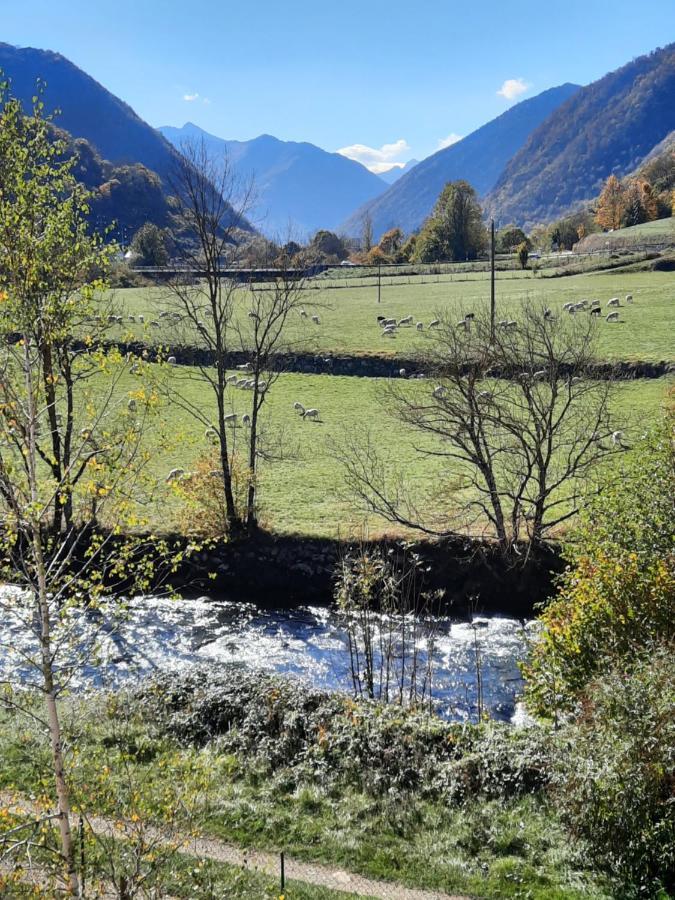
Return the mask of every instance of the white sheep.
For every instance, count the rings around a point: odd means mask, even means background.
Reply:
[[[400,368],[398,373],[400,377],[406,377],[406,369],[404,368]]]
[[[569,311],[574,304],[570,302],[566,302],[562,307],[563,311]]]
[[[237,365],[236,368],[239,371],[251,371],[252,367],[250,363],[245,363],[243,364]]]
[[[467,332],[470,330],[470,320],[463,319],[456,323],[455,327],[463,330]]]
[[[224,423],[235,425],[238,416],[235,412],[230,414],[226,414],[223,418]]]
[[[315,408],[309,408],[304,411],[302,415],[304,419],[311,419],[315,421],[319,419],[319,410]]]
[[[167,484],[172,482],[178,479],[185,474],[185,470],[181,468],[173,468],[168,474],[165,479],[165,481]]]
[[[253,310],[252,310],[248,312],[248,317],[254,319],[258,319],[259,317],[258,313]]]
[[[174,366],[178,363],[175,356],[169,356],[167,359],[167,363],[172,366]]]
[[[438,319],[433,319],[429,324],[428,328],[436,328],[440,326],[440,320]]]
[[[592,307],[590,311],[591,316],[599,316],[602,314],[602,310],[600,306],[596,306],[598,307]]]
[[[420,321],[416,323],[416,328],[419,332],[423,331],[424,327],[424,323],[421,321]]]
[[[401,326],[408,325],[412,325],[413,320],[413,316],[412,315],[408,315],[398,321],[398,325]]]
[[[628,303],[633,303],[633,295],[631,294],[627,294],[625,297],[625,302]]]
[[[311,319],[314,324],[319,325],[320,323],[320,317],[317,315],[312,315]]]
[[[396,327],[398,323],[395,318],[379,318],[379,323],[382,328],[388,327]]]
[[[128,400],[128,402],[127,407],[130,412],[136,412],[137,408],[137,401],[132,398]]]
[[[305,309],[301,307],[300,312],[300,316],[304,318],[307,318],[308,315]]]
[[[547,370],[543,369],[534,372],[533,376],[532,376],[534,380],[542,380],[546,378],[548,373],[547,374]]]
[[[129,322],[131,323],[135,323],[136,321],[136,317],[133,315],[129,315]]]
[[[606,306],[609,307],[619,307],[620,305],[620,301],[619,297],[613,297],[607,302]]]
[[[159,321],[155,320],[151,320],[150,325],[153,327],[160,327],[160,325]]]
[[[214,427],[210,427],[205,430],[204,435],[205,439],[209,441],[213,444],[217,443],[218,439],[218,435],[217,431]]]
[[[618,447],[622,449],[629,449],[628,445],[623,442],[624,432],[620,430],[616,430],[611,435],[611,442],[614,447]]]
[[[244,414],[242,417],[242,424],[245,426],[250,426],[251,424],[251,418],[249,414]]]
[[[305,407],[299,402],[297,401],[293,403],[293,408],[301,413],[301,416],[305,411]]]
[[[145,318],[143,314],[139,314],[138,319],[139,323],[144,324],[145,320]]]
[[[133,363],[130,368],[130,374],[131,374],[135,375],[139,373],[140,369],[140,367],[138,363]]]
[[[447,388],[441,385],[440,386],[436,386],[432,392],[432,396],[436,399],[441,399],[447,395]]]
[[[238,376],[235,374],[231,374],[225,378],[225,382],[228,384],[236,384],[238,380]]]
[[[617,312],[612,312],[606,316],[606,321],[609,323],[614,323],[619,321],[619,315],[621,315]]]

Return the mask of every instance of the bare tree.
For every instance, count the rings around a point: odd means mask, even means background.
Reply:
[[[303,283],[289,270],[281,269],[272,282],[259,290],[251,291],[249,308],[245,325],[239,326],[240,346],[249,359],[250,380],[252,384],[247,446],[248,454],[248,479],[245,516],[247,529],[252,532],[257,526],[258,461],[265,458],[270,459],[283,454],[283,446],[278,442],[266,442],[261,426],[261,414],[272,387],[283,372],[282,354],[290,352],[293,347],[288,337],[288,324],[291,317],[300,317],[303,312],[307,314],[303,304]]]
[[[228,532],[234,536],[242,531],[242,515],[237,506],[233,481],[233,455],[228,427],[227,376],[228,357],[237,334],[233,327],[239,284],[231,272],[237,261],[238,239],[248,228],[245,217],[252,200],[252,185],[241,186],[226,156],[213,158],[202,141],[184,143],[172,177],[172,189],[176,197],[178,220],[186,242],[183,254],[186,276],[174,279],[170,285],[171,296],[184,328],[189,329],[208,350],[212,363],[196,367],[198,378],[209,386],[216,402],[216,421],[212,423],[201,405],[179,391],[173,399],[205,427],[214,429],[219,447],[219,460]]]
[[[373,444],[353,441],[340,449],[350,487],[369,508],[393,522],[430,533],[447,534],[461,529],[491,534],[505,555],[520,554],[522,546],[535,547],[577,512],[593,468],[605,457],[624,448],[623,438],[611,423],[612,380],[595,377],[596,322],[587,311],[559,320],[547,308],[525,304],[517,322],[504,321],[491,341],[489,317],[475,315],[453,323],[441,317],[440,327],[432,334],[421,364],[429,375],[426,379],[390,382],[383,399],[395,418],[415,435],[425,435],[425,443],[416,452],[451,465],[440,470],[434,489],[436,505],[444,493],[455,508],[445,508],[443,524],[430,524],[429,513],[421,515],[402,478],[392,478]]]

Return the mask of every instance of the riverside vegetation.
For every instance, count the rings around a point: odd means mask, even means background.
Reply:
[[[675,592],[673,538],[674,456],[671,415],[659,413],[665,386],[657,383],[651,415],[629,434],[613,431],[601,405],[602,433],[585,434],[573,417],[573,442],[594,464],[573,525],[567,525],[568,568],[541,619],[524,672],[531,723],[520,729],[487,721],[480,706],[476,724],[445,722],[429,711],[431,687],[403,668],[395,628],[407,629],[407,615],[431,621],[434,599],[422,596],[383,556],[348,565],[337,576],[336,600],[353,628],[353,698],[236,668],[163,675],[121,693],[70,693],[76,668],[97,663],[97,636],[126,612],[120,589],[142,593],[172,574],[190,549],[177,551],[153,533],[163,495],[177,502],[191,484],[179,459],[167,477],[166,439],[175,453],[184,433],[161,418],[181,406],[169,350],[157,366],[125,358],[106,342],[118,323],[104,288],[111,249],[86,226],[89,199],[37,99],[29,115],[0,87],[0,349],[0,573],[13,587],[0,591],[3,614],[30,637],[21,672],[0,694],[0,884],[6,896],[107,891],[121,898],[167,894],[184,897],[275,896],[271,881],[191,852],[186,840],[197,832],[251,847],[278,849],[401,883],[489,897],[666,897],[675,889],[673,608]],[[217,361],[209,381],[218,410],[217,427],[211,427],[198,378],[184,394],[215,435],[219,457],[204,475],[231,494],[223,533],[195,538],[241,540],[257,524],[258,460],[273,470],[293,442],[248,439],[244,465],[237,459],[231,423],[223,403],[228,334],[244,340],[256,376],[267,362],[237,319],[235,289],[221,281],[223,231],[208,209],[192,209],[213,223],[202,248]],[[526,397],[522,421],[556,421],[559,385],[573,398],[584,375],[542,378],[529,366],[519,389],[505,378],[504,396]],[[525,475],[513,521],[528,522],[532,471],[545,470],[538,458],[529,468],[491,468],[478,460],[498,491],[511,497],[509,478]],[[499,537],[514,565],[532,549],[516,529]],[[497,341],[480,361],[488,388],[494,347],[518,354],[518,337]],[[373,649],[369,624],[384,611],[390,642]],[[321,887],[291,883],[288,898],[340,896]],[[207,188],[199,198],[229,216],[232,209]],[[567,354],[573,332],[561,324],[553,330]],[[504,403],[502,420],[515,435],[519,424]],[[253,392],[257,412],[268,408],[265,388]],[[482,408],[483,435],[499,424]],[[477,437],[476,448],[492,452],[492,438]],[[449,442],[462,441],[462,428],[446,430]],[[625,385],[639,399],[651,386]],[[198,322],[189,291],[181,300]],[[446,394],[428,392],[441,410]],[[72,827],[81,813],[83,826],[78,840]],[[297,419],[308,435],[320,426]],[[541,309],[538,334],[549,335]],[[243,483],[245,512],[235,503]],[[201,516],[205,497],[192,496]],[[305,390],[310,377],[289,387]]]

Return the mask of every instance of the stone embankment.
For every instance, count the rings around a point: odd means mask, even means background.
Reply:
[[[386,549],[401,550],[401,540],[388,539],[352,544],[343,541],[263,532],[243,542],[223,543],[196,551],[182,565],[173,584],[182,592],[204,592],[276,606],[281,600],[287,606],[330,602],[333,596],[336,569],[340,560],[352,548],[382,546]],[[558,547],[552,546],[526,558],[505,559],[494,545],[488,542],[459,537],[406,544],[408,552],[419,555],[426,589],[444,591],[442,608],[445,613],[463,615],[472,612],[498,613],[519,617],[531,617],[535,604],[552,595],[554,575],[562,571],[563,563]],[[177,535],[176,542],[185,540]]]
[[[379,378],[399,377],[411,377],[424,374],[424,363],[417,357],[391,357],[374,354],[293,353],[277,353],[273,363],[275,370],[292,373]],[[597,363],[589,369],[589,376],[600,379],[615,378],[623,380],[660,378],[675,372],[675,361],[609,361]],[[193,366],[212,366],[216,358],[212,352],[204,348],[193,346],[172,346],[170,352],[178,365]],[[124,354],[128,353],[154,361],[159,357],[158,349],[141,342],[121,342],[114,345]],[[226,361],[229,369],[243,364],[251,358],[245,352],[234,351],[227,354]],[[497,378],[511,378],[517,373],[495,369],[489,374]],[[561,375],[565,375],[565,368],[561,367]],[[401,376],[401,369],[406,375]]]

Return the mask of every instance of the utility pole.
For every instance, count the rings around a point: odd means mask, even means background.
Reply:
[[[495,321],[496,315],[495,292],[495,227],[494,218],[492,217],[490,225],[491,246],[490,247],[490,280],[491,284],[490,299],[490,328],[491,342],[495,341]]]
[[[381,263],[378,263],[378,300],[377,298],[378,305],[381,301]]]

